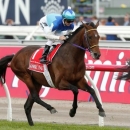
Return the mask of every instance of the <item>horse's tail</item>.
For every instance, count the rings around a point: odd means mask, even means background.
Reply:
[[[130,60],[127,61],[127,66],[119,69],[123,72],[122,73],[121,72],[117,78],[117,80],[130,80]]]
[[[12,59],[14,56],[15,55],[8,55],[0,59],[0,79],[2,77],[4,81],[0,80],[0,82],[1,84],[6,82],[5,81],[6,70],[8,66],[8,64]]]

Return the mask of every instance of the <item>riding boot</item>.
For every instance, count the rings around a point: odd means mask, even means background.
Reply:
[[[41,58],[40,59],[40,63],[43,63],[44,64],[48,62],[46,58],[47,58],[47,55],[49,51],[50,47],[51,46],[45,45],[44,51]]]

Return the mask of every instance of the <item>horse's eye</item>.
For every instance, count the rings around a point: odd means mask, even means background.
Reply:
[[[90,39],[92,39],[92,36],[87,37]]]

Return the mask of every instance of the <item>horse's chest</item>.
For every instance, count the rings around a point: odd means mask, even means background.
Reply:
[[[66,78],[72,81],[76,81],[82,79],[80,78],[84,77],[85,72],[83,68],[85,67],[83,67],[81,68],[80,66],[80,69],[76,67],[72,67],[71,71],[70,69],[69,69],[65,71],[65,74]]]
[[[71,81],[75,81],[75,82],[80,80],[83,76],[83,74],[81,73],[72,73],[68,75],[67,74],[66,78]]]

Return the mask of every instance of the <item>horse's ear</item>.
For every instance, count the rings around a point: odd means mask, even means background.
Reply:
[[[83,26],[86,28],[87,28],[87,26],[84,22],[83,24],[83,21],[81,21]]]
[[[81,21],[84,26],[86,25],[82,22],[84,21]]]
[[[99,19],[96,24],[96,29],[99,25]]]

